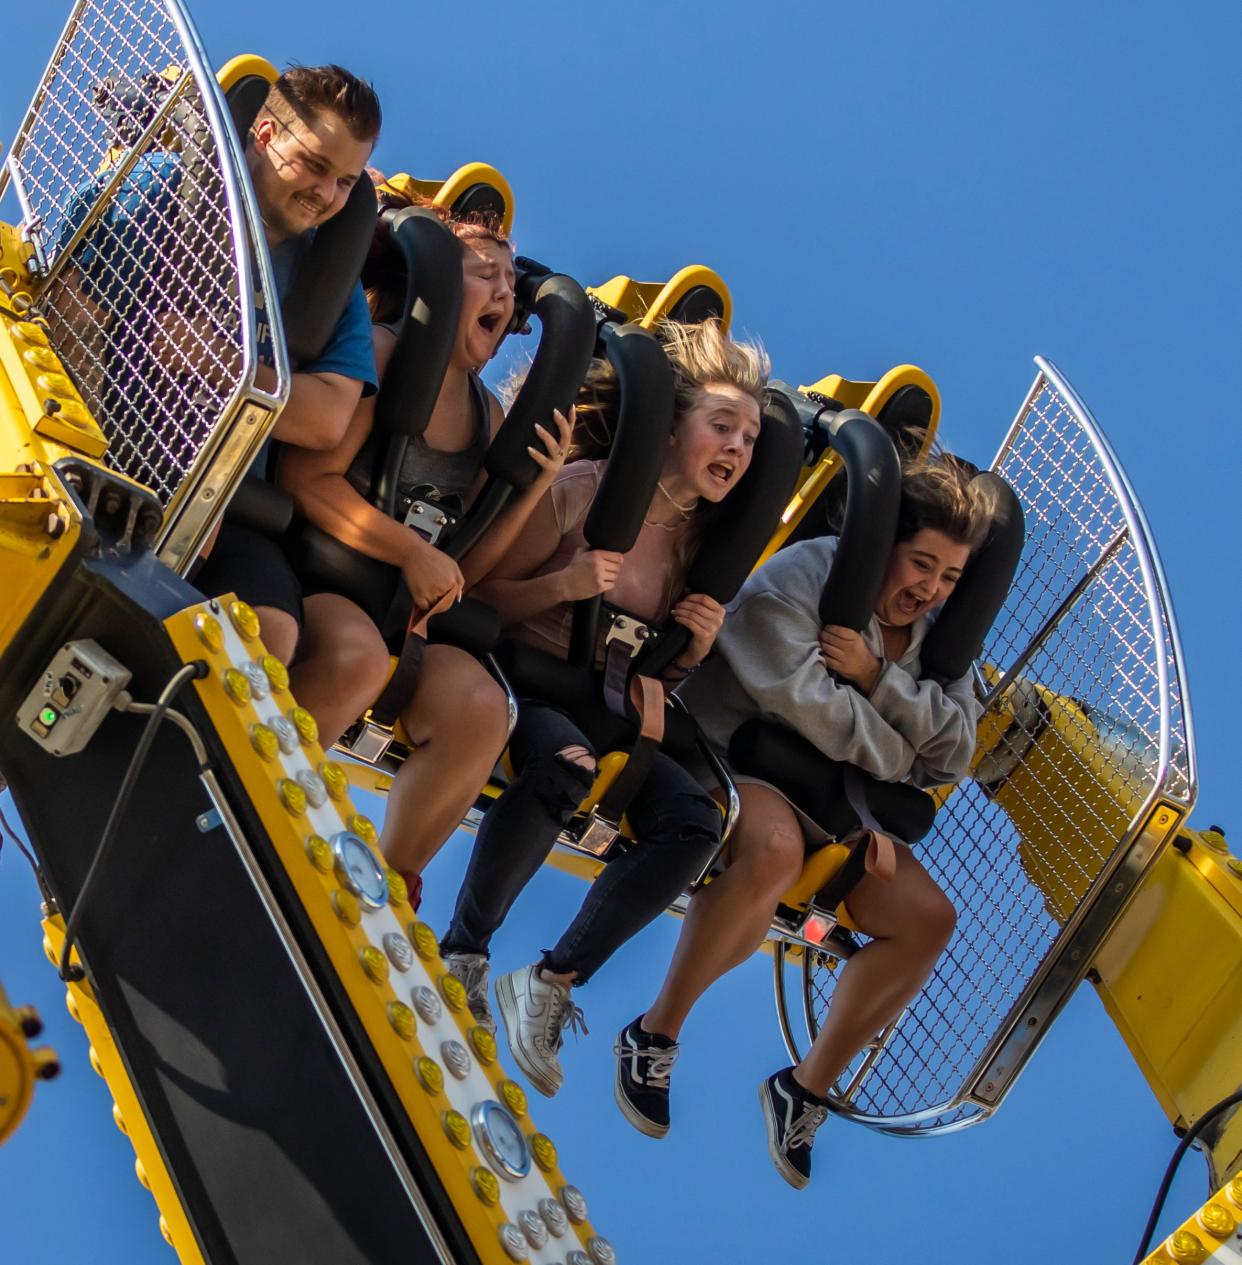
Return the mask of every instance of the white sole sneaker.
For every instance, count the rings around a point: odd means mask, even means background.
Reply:
[[[771,1161],[782,1178],[795,1189],[806,1189],[810,1180],[790,1164],[777,1139],[777,1121],[773,1113],[766,1080],[760,1084],[758,1094],[764,1118],[767,1137],[767,1148]]]
[[[495,979],[494,988],[498,1008],[504,1025],[509,1047],[515,1062],[534,1088],[546,1097],[554,1097],[563,1084],[563,1075],[551,1074],[545,1059],[524,1043],[522,1029],[521,1003],[514,983],[514,977],[524,975],[530,968],[519,970]]]
[[[614,1082],[614,1095],[618,1108],[630,1124],[643,1135],[655,1139],[662,1139],[668,1135],[669,1126],[662,1127],[650,1121],[633,1107],[623,1091],[620,1068],[618,1067]]]

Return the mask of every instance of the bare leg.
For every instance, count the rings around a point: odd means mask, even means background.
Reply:
[[[805,1059],[794,1069],[795,1080],[814,1093],[824,1097],[857,1052],[903,1009],[923,985],[951,937],[957,919],[952,905],[908,849],[898,846],[896,875],[888,883],[865,875],[847,901],[851,917],[872,940],[846,962],[834,990],[828,1016]]]
[[[655,1002],[647,1011],[641,1023],[643,1030],[676,1039],[692,1006],[714,981],[749,957],[764,938],[781,895],[791,886],[801,872],[804,856],[803,836],[797,818],[782,797],[765,787],[751,784],[738,787],[743,809],[730,842],[731,861],[725,873],[699,890],[691,899],[668,974]]]
[[[285,665],[289,664],[297,648],[299,637],[299,630],[297,620],[286,611],[273,607],[257,606],[255,610],[260,622],[260,635],[265,647]]]
[[[352,601],[338,594],[320,593],[305,599],[305,624],[298,648],[298,660],[291,671],[291,685],[299,703],[310,711],[318,723],[323,748],[330,748],[351,724],[377,699],[387,681],[390,659],[388,649],[372,619]]]
[[[478,661],[462,650],[444,645],[427,646],[415,693],[401,717],[415,748],[398,773],[390,791],[380,847],[392,865],[401,870],[419,875],[474,803],[504,747],[507,729],[507,701],[503,692]]]

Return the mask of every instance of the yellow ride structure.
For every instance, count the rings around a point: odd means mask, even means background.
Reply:
[[[23,219],[0,228],[0,757],[46,882],[45,939],[160,1214],[162,1231],[183,1262],[427,1260],[611,1265],[615,1258],[484,1030],[472,1024],[464,996],[351,798],[351,785],[383,790],[388,767],[325,753],[244,603],[204,599],[183,579],[283,406],[290,372],[269,260],[230,109],[180,0],[77,3],[4,168]],[[942,795],[927,864],[960,912],[959,931],[924,993],[848,1070],[833,1094],[838,1114],[892,1134],[925,1135],[960,1129],[993,1113],[1080,981],[1091,981],[1174,1127],[1192,1130],[1242,1080],[1242,866],[1219,832],[1187,825],[1196,794],[1194,744],[1171,605],[1144,514],[1096,421],[1055,366],[1044,360],[993,465],[1021,500],[1029,535],[1018,575],[976,669],[986,704],[972,778]],[[130,314],[106,319],[82,287],[78,265],[96,226],[155,157],[173,155],[181,173],[162,241],[130,243],[169,265],[146,275],[195,322],[233,322],[242,335],[233,361],[166,372],[136,348],[154,296],[130,283],[134,259],[111,260]],[[787,897],[770,936],[782,1033],[793,1055],[814,1035],[852,941],[838,909],[816,906],[833,850],[824,849]],[[1216,1114],[1199,1136],[1216,1194],[1148,1258],[1151,1262],[1242,1261],[1242,1113]],[[705,307],[730,319],[728,287],[698,266],[660,286],[618,277],[589,291],[598,304],[640,325]],[[56,1057],[27,1047],[35,1022],[0,995],[0,1142],[14,1130]],[[940,415],[936,384],[918,368],[902,365],[872,384],[825,376],[799,394],[885,418],[886,404],[904,387],[925,393],[925,444]],[[841,470],[837,453],[821,446],[810,459],[768,553],[786,541]],[[446,181],[406,181],[445,202],[487,185],[511,215],[512,194],[496,169],[473,163]],[[258,312],[272,326],[277,387],[256,387]],[[567,839],[555,859],[589,877],[602,863]],[[220,78],[269,74],[260,59],[239,59]],[[142,799],[142,839],[122,810],[131,792]],[[121,107],[107,118],[91,102],[102,84]]]

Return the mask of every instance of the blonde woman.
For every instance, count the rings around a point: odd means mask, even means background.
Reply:
[[[677,388],[675,420],[659,481],[636,543],[626,555],[588,548],[582,528],[601,479],[620,396],[610,365],[596,361],[579,400],[579,450],[595,453],[566,465],[510,553],[477,592],[496,606],[512,635],[565,658],[569,647],[572,602],[597,595],[648,622],[670,617],[690,632],[688,647],[665,672],[669,689],[687,677],[707,657],[723,620],[723,608],[707,595],[682,593],[687,566],[715,511],[745,475],[758,434],[768,364],[760,349],[727,339],[715,322],[693,327],[667,326],[662,334]],[[539,1091],[551,1097],[564,1077],[558,1058],[564,1027],[581,1018],[569,988],[586,983],[616,949],[652,921],[704,866],[719,845],[721,817],[715,802],[680,765],[661,752],[627,811],[640,843],[609,861],[566,931],[538,961],[497,979],[496,994],[515,1060]],[[597,752],[569,715],[535,698],[521,700],[519,720],[509,746],[517,777],[485,816],[442,949],[447,961],[469,960],[484,979],[490,939],[593,783]]]

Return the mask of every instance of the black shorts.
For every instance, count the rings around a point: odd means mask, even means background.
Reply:
[[[265,606],[291,614],[301,629],[304,622],[302,585],[281,545],[275,540],[249,528],[226,523],[222,528],[209,556],[190,578],[195,587],[207,597],[218,597],[231,592],[253,607]]]

